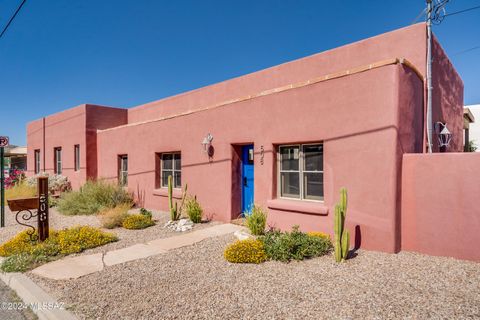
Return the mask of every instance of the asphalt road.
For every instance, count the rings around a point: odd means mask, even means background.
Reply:
[[[23,303],[10,288],[9,288],[0,280],[0,319],[5,320],[31,320],[38,319],[34,313],[29,309],[25,309],[26,307]]]

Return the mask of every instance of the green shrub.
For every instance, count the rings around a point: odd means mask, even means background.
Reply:
[[[143,229],[154,225],[155,224],[151,218],[145,215],[139,214],[133,214],[128,216],[127,216],[123,222],[123,227],[127,229]]]
[[[257,264],[266,261],[267,257],[265,252],[263,243],[261,241],[254,239],[247,239],[245,240],[238,240],[227,247],[224,252],[224,256],[226,260],[232,263],[253,263]]]
[[[128,211],[130,210],[131,206],[128,204],[122,204],[115,207],[116,208],[107,209],[101,212],[98,217],[104,228],[111,229],[122,226],[125,219],[128,215]]]
[[[259,206],[254,205],[251,213],[246,214],[246,224],[250,231],[253,235],[263,235],[265,230],[266,223],[267,217],[267,213]]]
[[[195,223],[199,223],[203,220],[202,219],[203,210],[197,200],[196,197],[188,197],[186,201],[185,206],[186,212],[190,220]]]
[[[0,256],[7,257],[2,263],[0,267],[3,271],[8,272],[18,271],[21,272],[31,269],[46,262],[57,259],[68,254],[81,252],[86,249],[93,248],[117,240],[115,235],[101,231],[100,229],[88,226],[79,226],[58,231],[50,230],[49,237],[44,242],[34,241],[30,240],[27,230],[21,232],[0,246]]]
[[[140,208],[140,214],[141,214],[150,218],[151,220],[152,218],[152,212],[144,208]]]
[[[77,191],[63,193],[58,203],[58,209],[60,213],[67,215],[87,215],[96,214],[103,210],[110,208],[113,208],[121,204],[133,204],[133,199],[131,195],[120,186],[115,184],[112,184],[102,180],[92,181],[88,181]]]
[[[291,260],[300,260],[320,256],[328,253],[332,249],[332,245],[329,239],[317,236],[311,236],[298,230],[298,226],[294,226],[291,232],[270,231],[260,238],[264,245],[266,254],[269,259],[287,262]]]
[[[51,260],[48,256],[42,255],[32,255],[23,253],[21,254],[16,254],[8,257],[4,260],[0,266],[0,270],[4,272],[24,272],[34,268],[40,265],[48,262]]]

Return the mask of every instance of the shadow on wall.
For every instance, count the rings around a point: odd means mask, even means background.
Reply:
[[[453,66],[440,45],[434,37],[432,48],[432,52],[434,53],[432,70],[433,90],[433,95],[432,100],[433,108],[432,117],[434,122],[440,121],[446,123],[449,129],[453,134],[451,143],[447,151],[454,151],[461,152],[463,149],[463,84]],[[436,134],[433,135],[433,151],[439,152],[438,139]]]

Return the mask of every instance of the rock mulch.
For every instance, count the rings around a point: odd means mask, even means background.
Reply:
[[[169,220],[169,213],[165,212],[152,210],[152,218],[157,225],[139,230],[128,230],[123,228],[107,229],[101,229],[107,232],[111,232],[117,235],[119,241],[115,242],[99,247],[87,250],[75,255],[81,255],[105,252],[130,246],[138,243],[142,243],[156,239],[178,235],[178,232],[164,227],[165,223]],[[70,227],[77,225],[88,225],[101,228],[101,224],[98,218],[94,215],[66,216],[59,213],[55,208],[51,208],[49,214],[50,228],[57,230]],[[6,227],[1,230],[0,235],[0,244],[8,240],[27,227],[16,224],[14,213],[11,213],[7,206],[6,211]],[[218,224],[216,222],[195,224],[191,230],[198,230]],[[130,213],[137,213],[138,209],[132,209]],[[33,223],[36,227],[36,218],[34,218]]]
[[[462,319],[480,317],[480,264],[447,258],[433,257],[412,253],[388,254],[374,252],[360,251],[356,257],[343,264],[336,264],[331,255],[300,262],[283,263],[269,262],[260,265],[242,264],[230,264],[223,259],[223,251],[226,245],[236,239],[233,235],[229,235],[205,240],[192,246],[177,249],[165,254],[109,267],[101,272],[66,281],[52,281],[29,275],[39,284],[71,306],[80,318],[85,319],[322,319],[425,319],[429,318]]]
[[[181,232],[189,231],[190,230],[194,227],[194,223],[191,220],[187,219],[179,219],[181,220],[174,221],[170,220],[164,224],[164,227],[174,231]]]

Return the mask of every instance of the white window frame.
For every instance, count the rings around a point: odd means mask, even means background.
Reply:
[[[55,147],[54,150],[54,173],[58,175],[61,175],[62,173],[62,148],[60,147]]]
[[[123,155],[118,155],[118,181],[119,185],[124,187],[128,185],[128,155],[126,154],[121,154]],[[124,166],[124,159],[126,159],[126,169]]]
[[[81,145],[77,144],[75,145],[74,146],[74,171],[79,171],[80,169],[80,146]]]
[[[165,171],[171,171],[172,173],[172,178],[173,188],[176,189],[182,189],[182,185],[180,181],[179,187],[175,187],[176,183],[175,179],[175,172],[179,172],[181,176],[182,171],[181,168],[182,166],[180,165],[180,169],[176,168],[175,160],[175,156],[178,155],[180,156],[180,163],[181,163],[182,156],[181,158],[181,152],[168,152],[164,153],[160,153],[160,187],[163,188],[168,188],[168,181],[166,186],[163,182],[165,180],[163,179],[164,173],[164,168],[163,163],[165,154],[166,155],[172,155],[172,169],[168,169]]]
[[[317,143],[292,144],[278,145],[277,150],[277,197],[283,199],[302,201],[320,202],[324,202],[324,196],[325,192],[321,195],[321,199],[309,199],[305,198],[304,191],[304,173],[320,173],[324,176],[324,170],[320,171],[310,171],[304,170],[305,163],[304,152],[303,153],[304,146],[319,145],[325,146],[322,141]],[[298,172],[299,176],[299,197],[294,197],[282,196],[281,173],[285,172]],[[299,153],[299,170],[282,170],[281,163],[281,154],[280,149],[287,147],[298,147]],[[323,163],[322,166],[323,169]]]
[[[35,174],[39,174],[41,170],[40,165],[41,167],[41,153],[40,149],[36,149],[35,151],[34,149],[34,172]]]

